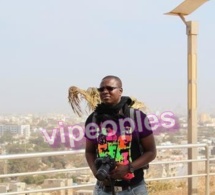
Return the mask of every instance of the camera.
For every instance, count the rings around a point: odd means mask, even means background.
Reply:
[[[115,159],[114,159],[109,156],[105,156],[107,157],[98,158],[95,160],[95,164],[97,169],[96,177],[99,181],[103,181],[107,178],[108,178],[110,172],[115,168],[116,164]]]

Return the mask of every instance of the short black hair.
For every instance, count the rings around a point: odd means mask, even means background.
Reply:
[[[102,81],[106,79],[113,79],[117,81],[119,86],[117,87],[122,87],[122,82],[120,78],[116,76],[112,75],[107,75],[109,76],[105,76],[102,80]]]

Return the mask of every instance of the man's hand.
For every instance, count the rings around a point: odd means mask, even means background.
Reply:
[[[124,176],[128,173],[129,169],[128,165],[123,165],[119,163],[116,163],[116,166],[114,170],[112,170],[110,174],[111,178],[116,179],[123,179]]]

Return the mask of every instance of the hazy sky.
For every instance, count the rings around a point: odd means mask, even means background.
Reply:
[[[183,1],[173,0],[138,0],[134,1],[126,0],[34,0],[0,0],[0,109],[0,113],[72,112],[67,99],[69,87],[73,85],[86,89],[91,86],[98,87],[102,77],[111,74],[120,76],[124,85],[124,95],[131,95],[146,103],[149,108],[159,110],[186,110],[187,100],[187,40],[185,26],[179,17],[163,15]],[[199,21],[198,50],[198,105],[199,111],[215,112],[215,21],[215,1],[209,1],[188,17],[187,20]]]

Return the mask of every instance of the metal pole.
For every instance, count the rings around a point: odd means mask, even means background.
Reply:
[[[188,67],[187,74],[188,80],[188,90],[187,88],[188,102],[188,143],[191,144],[196,144],[197,142],[197,42],[198,26],[198,22],[189,21],[187,22],[186,23],[186,27],[188,42]],[[194,195],[198,194],[197,186],[198,178],[196,177],[190,177],[192,178],[188,178],[188,195]],[[197,174],[198,170],[198,167],[196,162],[190,162],[192,163],[188,163],[188,173],[189,175],[193,175]],[[197,148],[189,148],[188,151],[188,159],[197,159]]]
[[[210,191],[210,186],[209,182],[210,178],[209,173],[210,175],[209,161],[210,161],[209,156],[209,146],[208,145],[205,147],[206,151],[205,149],[206,153],[206,161],[205,166],[206,164],[205,168],[206,172],[205,182],[205,186],[206,190],[205,191],[205,195],[209,195]]]

